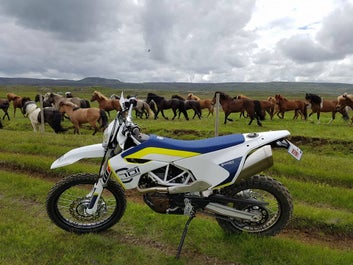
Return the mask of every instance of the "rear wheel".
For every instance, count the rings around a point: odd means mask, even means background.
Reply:
[[[126,200],[124,192],[121,186],[113,180],[109,180],[100,197],[96,213],[92,214],[88,214],[86,210],[90,203],[91,197],[87,196],[98,179],[98,175],[86,174],[78,174],[65,178],[60,181],[52,188],[48,194],[46,204],[47,212],[50,218],[56,225],[65,230],[76,233],[81,233],[98,232],[106,230],[118,222],[123,215],[126,207]]]
[[[253,203],[233,203],[226,205],[228,206],[251,213],[256,214],[261,217],[257,222],[233,218],[216,217],[217,221],[222,228],[224,230],[229,233],[237,233],[244,232],[251,233],[262,236],[271,236],[276,234],[283,229],[291,218],[293,207],[291,197],[288,190],[279,182],[269,177],[260,175],[256,175],[234,184],[221,190],[222,194],[228,197],[235,198],[241,198],[260,201],[266,203],[257,205]]]

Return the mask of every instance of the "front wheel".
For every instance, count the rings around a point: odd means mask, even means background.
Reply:
[[[97,211],[93,214],[88,214],[86,210],[90,203],[90,197],[88,196],[93,186],[98,180],[98,176],[90,174],[78,174],[62,179],[49,191],[46,202],[46,206],[47,212],[51,220],[59,227],[65,230],[79,234],[93,232],[98,232],[106,230],[118,222],[125,212],[126,204],[126,200],[124,192],[121,186],[113,180],[109,180],[103,191],[98,203]]]
[[[280,232],[286,225],[289,221],[291,217],[293,209],[292,200],[289,192],[281,183],[269,177],[260,175],[256,175],[234,184],[221,190],[222,194],[228,197],[258,201],[263,203],[256,205],[256,203],[233,203],[226,205],[234,208],[261,216],[260,220],[255,222],[232,218],[216,217],[217,221],[222,228],[224,230],[229,233],[236,233],[245,232],[255,234],[261,236],[271,236]]]

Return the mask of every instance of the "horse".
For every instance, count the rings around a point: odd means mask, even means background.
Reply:
[[[194,110],[194,114],[193,119],[194,119],[196,115],[197,115],[200,120],[202,115],[201,109],[200,102],[195,100],[184,100],[186,99],[179,95],[174,95],[170,98],[174,99],[178,99],[184,102],[185,106],[186,111],[187,110],[191,109]],[[179,111],[179,119],[181,113]]]
[[[76,105],[70,102],[63,101],[59,103],[59,111],[68,115],[70,120],[74,126],[74,134],[80,134],[79,129],[82,124],[89,123],[94,129],[93,136],[101,129],[105,129],[108,124],[108,118],[104,110],[97,108],[80,108]],[[101,126],[98,128],[97,123]]]
[[[284,118],[284,112],[294,110],[295,112],[293,119],[297,119],[300,113],[302,119],[304,115],[304,118],[306,121],[307,117],[307,107],[309,104],[302,100],[289,100],[283,97],[279,94],[275,95],[275,97],[277,106],[278,104],[278,109],[277,116],[282,119]]]
[[[135,97],[136,99],[136,105],[132,108],[135,110],[135,114],[136,118],[143,118],[143,114],[144,115],[147,120],[150,116],[154,116],[154,112],[151,109],[150,105],[146,102],[140,99],[137,99],[137,97]],[[120,99],[120,96],[115,95],[117,94],[112,94],[110,97],[110,99]],[[130,98],[130,96],[127,96],[127,98]]]
[[[79,107],[84,108],[88,107],[87,106],[84,101],[83,101],[79,98],[76,97],[72,98],[67,98],[63,96],[52,92],[49,92],[44,95],[44,97],[43,104],[54,106],[57,109],[59,109],[59,104],[63,101],[67,102],[71,102]]]
[[[189,100],[195,100],[199,102],[200,104],[200,108],[203,109],[207,108],[209,111],[207,118],[211,113],[213,116],[214,106],[211,99],[202,99],[192,93],[189,93],[186,99]]]
[[[341,110],[347,107],[349,107],[353,109],[353,94],[349,94],[345,93],[344,94],[337,97],[337,103],[336,108],[337,110]],[[353,116],[351,119],[351,125],[353,125]]]
[[[308,116],[309,118],[312,114],[316,113],[318,122],[320,122],[320,113],[323,112],[330,112],[332,113],[331,120],[327,123],[330,124],[335,118],[335,113],[340,112],[345,120],[349,119],[348,114],[345,108],[339,109],[336,108],[338,102],[337,99],[329,100],[325,100],[321,97],[318,95],[310,93],[306,93],[305,98],[310,104],[311,106],[311,112]]]
[[[275,112],[275,106],[276,106],[273,102],[266,100],[259,100],[261,106],[262,112],[263,117],[265,117],[265,115],[266,111],[270,116],[271,121],[272,120]]]
[[[190,120],[186,111],[184,102],[178,99],[172,99],[168,100],[163,97],[157,95],[153,93],[148,93],[147,96],[146,102],[150,105],[152,109],[155,113],[155,115],[154,119],[157,119],[158,117],[159,112],[161,112],[163,117],[167,120],[169,118],[165,116],[164,111],[166,109],[172,109],[174,115],[172,119],[173,121],[177,115],[177,111],[182,112],[186,120]],[[152,108],[153,104],[155,104],[157,109],[156,110],[153,106]]]
[[[257,121],[258,126],[262,126],[261,120],[265,119],[262,113],[260,102],[258,100],[242,99],[235,99],[228,95],[222,92],[216,91],[212,101],[214,105],[216,102],[216,95],[219,94],[219,100],[225,115],[224,124],[226,124],[227,120],[231,121],[233,120],[227,117],[232,113],[237,112],[239,112],[246,111],[251,121],[247,124],[250,125],[255,118]]]
[[[17,108],[21,109],[22,107],[22,97],[17,95],[13,93],[7,93],[7,98],[9,102],[13,101],[14,111],[14,118],[15,116],[16,110]]]
[[[143,115],[145,115],[145,118],[148,119],[151,115],[152,117],[154,116],[154,112],[152,111],[150,106],[147,102],[140,99],[137,99],[136,104],[137,105],[132,108],[134,109],[136,113],[136,117],[143,118]]]
[[[9,114],[8,113],[8,109],[10,104],[8,99],[0,99],[0,110],[1,108],[4,112],[4,115],[2,119],[4,120],[7,115],[8,120],[10,120]]]
[[[271,118],[272,119],[274,115],[278,114],[279,111],[277,101],[275,97],[273,96],[269,96],[266,100],[273,104],[274,108],[273,109],[273,114]]]
[[[38,132],[41,121],[42,113],[43,111],[44,122],[49,124],[49,126],[56,132],[54,133],[59,133],[67,131],[67,129],[63,128],[61,124],[62,116],[62,114],[57,110],[53,107],[48,107],[41,109],[39,108],[35,102],[30,100],[30,98],[26,97],[25,96],[22,100],[22,112],[26,118],[27,116],[31,122],[34,132]]]
[[[71,92],[65,92],[65,97],[67,98],[71,98],[73,103],[77,105],[81,108],[90,108],[90,104],[88,100],[79,98],[80,97],[74,97]],[[79,104],[76,103],[80,102],[79,103]],[[75,102],[76,101],[78,102]]]
[[[119,100],[115,99],[109,99],[101,93],[98,91],[94,91],[90,100],[91,102],[96,101],[97,101],[99,105],[99,109],[101,109],[107,112],[108,114],[109,117],[110,115],[110,111],[114,110],[119,111],[121,111],[121,106]]]

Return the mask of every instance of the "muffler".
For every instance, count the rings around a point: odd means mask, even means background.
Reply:
[[[235,209],[221,204],[215,203],[210,203],[205,206],[206,207],[204,208],[208,210],[219,215],[236,218],[240,218],[240,219],[253,221],[255,222],[261,220],[261,216],[258,214],[251,213]]]
[[[266,169],[270,168],[273,164],[272,148],[269,144],[258,149],[252,153],[247,157],[241,172],[240,173],[236,181],[238,181],[244,178],[252,176]]]

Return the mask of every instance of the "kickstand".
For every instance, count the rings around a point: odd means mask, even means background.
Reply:
[[[184,228],[181,239],[179,243],[178,250],[176,255],[176,259],[179,259],[183,245],[185,240],[186,234],[187,234],[189,225],[194,217],[195,217],[195,213],[193,212],[191,213],[190,214],[189,219],[187,221]]]

